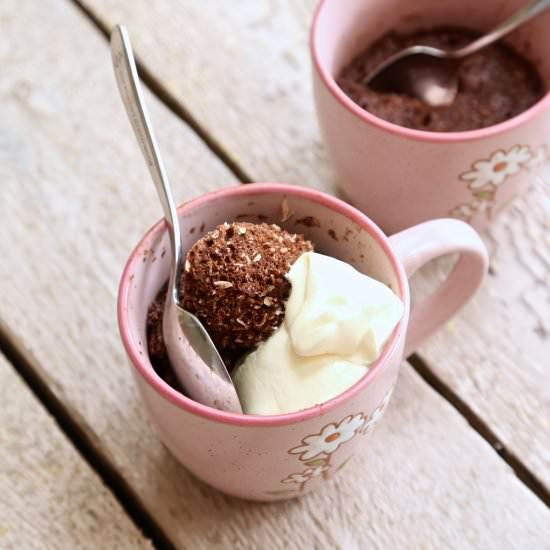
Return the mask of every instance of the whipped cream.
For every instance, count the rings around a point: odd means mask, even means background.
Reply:
[[[286,309],[284,321],[277,331],[245,358],[244,362],[236,368],[233,378],[244,412],[248,414],[269,415],[292,412],[324,402],[338,395],[360,379],[380,354],[384,345],[404,313],[403,303],[386,285],[359,272],[350,265],[335,258],[312,252],[300,256],[287,274],[292,286]]]

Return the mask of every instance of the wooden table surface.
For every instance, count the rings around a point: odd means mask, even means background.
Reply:
[[[142,409],[118,335],[115,316],[117,282],[127,255],[140,236],[162,213],[117,94],[106,36],[113,23],[127,24],[148,90],[146,97],[178,201],[242,181],[282,181],[337,192],[337,182],[321,143],[312,103],[306,34],[315,0],[175,0],[152,3],[144,0],[2,0],[0,7],[0,363],[0,548],[25,548],[346,548],[550,548],[550,290],[549,182],[539,182],[483,235],[491,256],[491,273],[476,299],[404,364],[391,408],[365,455],[316,493],[299,500],[273,504],[255,504],[226,497],[195,480],[160,444]],[[442,261],[414,277],[413,292],[424,293],[447,266]]]

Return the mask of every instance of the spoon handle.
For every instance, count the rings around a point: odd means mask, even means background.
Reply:
[[[491,31],[464,47],[457,50],[453,51],[451,57],[456,58],[460,58],[472,54],[498,40],[516,28],[550,7],[550,0],[536,0],[519,9],[508,18]]]
[[[157,190],[162,206],[166,220],[170,227],[171,242],[173,253],[173,265],[175,280],[179,280],[178,273],[181,256],[181,249],[180,228],[174,201],[169,183],[146,108],[141,88],[130,41],[126,28],[121,25],[116,25],[112,30],[110,40],[112,60],[116,79],[120,94],[136,137]]]

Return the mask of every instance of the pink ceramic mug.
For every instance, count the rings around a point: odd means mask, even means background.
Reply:
[[[528,110],[505,122],[479,130],[447,133],[412,130],[385,121],[359,108],[334,82],[341,70],[349,61],[388,31],[404,32],[441,25],[452,25],[483,30],[489,29],[524,4],[526,0],[447,0],[322,0],[313,19],[310,42],[313,65],[313,84],[318,118],[326,147],[335,167],[342,188],[353,204],[364,211],[386,231],[391,233],[429,219],[450,216],[465,220],[480,230],[547,169],[550,152],[550,92]],[[535,63],[548,88],[550,83],[550,13],[546,13],[514,32],[508,41]]]
[[[118,298],[118,317],[120,332],[147,410],[163,441],[178,459],[198,478],[228,494],[255,500],[274,500],[296,496],[316,487],[342,467],[364,444],[364,438],[380,420],[395,384],[401,360],[470,298],[482,281],[487,265],[487,256],[483,243],[472,228],[460,221],[445,219],[424,223],[389,238],[365,215],[342,201],[314,190],[282,184],[254,184],[224,189],[190,201],[179,208],[184,253],[203,234],[226,221],[242,220],[275,222],[290,231],[302,233],[314,242],[318,251],[341,259],[390,286],[404,301],[405,312],[378,360],[354,386],[326,403],[294,413],[265,417],[222,412],[194,402],[171,387],[156,374],[148,358],[146,343],[146,318],[148,306],[169,276],[169,241],[164,222],[157,223],[140,242],[130,256],[121,279]],[[459,251],[460,257],[448,278],[431,297],[414,308],[409,320],[410,299],[407,277],[432,258]]]

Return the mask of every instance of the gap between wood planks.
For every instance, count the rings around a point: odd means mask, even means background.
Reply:
[[[73,445],[81,457],[96,473],[140,531],[158,550],[176,550],[176,547],[162,529],[146,510],[139,497],[110,461],[97,447],[70,410],[63,402],[59,400],[45,382],[32,363],[18,348],[17,344],[4,327],[0,326],[0,351],[6,358],[58,425],[60,429]]]
[[[96,471],[140,529],[149,537],[158,548],[175,548],[168,537],[148,513],[130,486],[109,461],[96,447],[86,433],[72,417],[69,410],[56,397],[32,366],[9,338],[0,331],[0,348],[28,385],[58,423],[60,427],[85,459]],[[467,420],[470,425],[495,451],[512,469],[520,480],[545,504],[550,508],[550,492],[538,478],[521,460],[516,454],[508,450],[485,421],[425,363],[418,354],[413,354],[407,359],[413,368],[431,388],[447,401]],[[152,73],[136,58],[139,74],[145,86],[176,116],[188,125],[239,180],[244,183],[249,183],[254,180],[226,150],[221,143],[204,128],[200,124],[185,106],[180,103]],[[94,25],[101,34],[109,40],[110,29],[103,21],[78,0],[68,0],[76,6]]]
[[[163,84],[158,81],[148,68],[143,65],[137,57],[134,51],[135,60],[140,78],[145,86],[175,115],[186,123],[200,138],[216,157],[218,157],[235,176],[241,183],[250,183],[254,181],[239,164],[226,150],[220,142],[206,130],[204,129],[187,108],[178,101]],[[91,11],[77,0],[67,0],[76,6],[94,25],[100,33],[104,35],[109,42],[110,36],[110,28]]]
[[[427,384],[452,405],[468,422],[471,427],[484,439],[488,442],[495,451],[513,470],[519,479],[550,508],[550,493],[544,485],[512,451],[508,450],[487,423],[457,394],[431,369],[418,354],[414,353],[407,358],[408,362]]]

